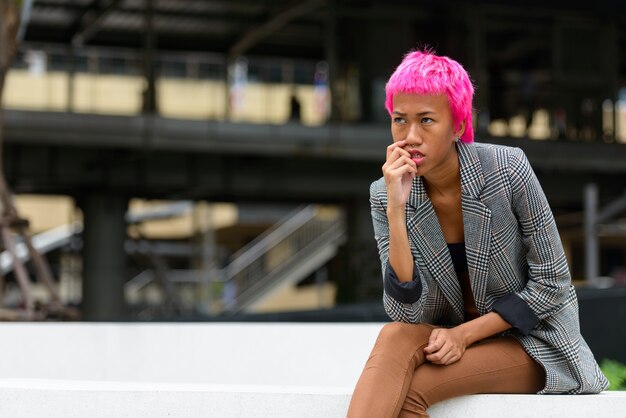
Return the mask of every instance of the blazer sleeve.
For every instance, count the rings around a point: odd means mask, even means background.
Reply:
[[[527,335],[540,321],[550,316],[566,301],[571,284],[571,279],[565,255],[555,221],[546,197],[534,172],[527,158],[521,149],[514,149],[509,158],[509,170],[512,192],[512,208],[518,220],[524,246],[526,250],[526,260],[528,267],[528,280],[524,289],[519,292],[504,296],[493,305],[493,310],[497,312],[515,328]]]
[[[380,180],[371,184],[370,191],[370,202],[374,233],[379,253],[383,278],[383,301],[386,312],[392,320],[413,323],[419,322],[423,310],[421,301],[424,287],[416,266],[413,269],[413,280],[409,282],[400,282],[389,261],[389,227],[386,212],[386,194],[380,189],[384,188]]]

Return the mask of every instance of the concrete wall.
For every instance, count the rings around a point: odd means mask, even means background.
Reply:
[[[0,371],[3,379],[50,379],[218,384],[353,387],[382,324],[243,324],[233,323],[134,324],[84,323],[46,324],[29,323],[25,324],[0,324],[0,334],[5,342],[0,349]]]
[[[265,418],[345,418],[352,390],[382,324],[271,324],[216,323],[178,324],[43,323],[7,324],[0,324],[3,341],[0,350],[0,416],[4,418],[52,417],[56,418],[109,417],[155,418],[166,417]],[[453,399],[433,406],[429,411],[432,418],[455,417],[474,418],[494,417],[593,418],[626,417],[626,392],[579,396],[499,395],[475,395]]]

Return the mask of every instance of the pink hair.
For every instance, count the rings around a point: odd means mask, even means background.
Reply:
[[[403,93],[423,95],[437,95],[442,93],[446,94],[452,115],[454,126],[457,131],[464,120],[466,129],[460,139],[464,142],[472,142],[474,138],[472,119],[472,104],[474,89],[467,72],[459,63],[445,56],[437,56],[432,50],[426,49],[407,53],[386,84],[386,96],[385,107],[391,116],[393,109],[393,96],[398,93]]]

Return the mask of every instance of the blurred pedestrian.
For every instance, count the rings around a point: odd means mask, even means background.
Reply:
[[[554,219],[544,193],[524,153],[520,149],[473,142],[472,115],[473,87],[467,73],[458,62],[426,50],[409,52],[386,84],[386,107],[391,117],[392,144],[387,147],[382,178],[372,184],[370,191],[372,217],[383,270],[385,310],[395,322],[384,325],[354,391],[347,417],[428,417],[427,408],[443,399],[477,393],[598,393],[608,386],[579,330],[577,300]]]
[[[295,93],[296,92],[293,92],[290,97],[290,114],[289,121],[299,123],[301,122],[301,105]]]

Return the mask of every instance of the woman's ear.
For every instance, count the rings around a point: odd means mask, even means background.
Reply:
[[[459,126],[456,133],[456,137],[460,138],[464,134],[465,128],[465,120],[463,120]]]

